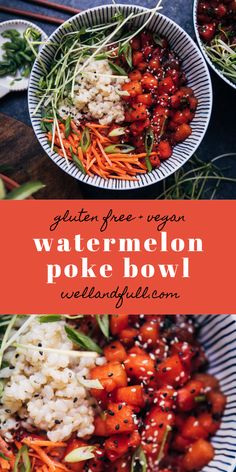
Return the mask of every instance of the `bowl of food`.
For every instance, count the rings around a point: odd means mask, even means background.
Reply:
[[[131,472],[138,470],[145,472],[190,472],[216,470],[224,472],[233,472],[236,464],[235,454],[236,370],[234,359],[236,344],[236,317],[232,315],[202,315],[196,316],[168,315],[48,315],[12,316],[6,315],[1,318],[0,379],[1,394],[0,461],[1,470],[34,472],[41,471],[81,471],[103,472],[110,471]]]
[[[152,10],[130,5],[109,5],[88,10],[77,15],[58,28],[42,49],[32,71],[29,92],[29,110],[34,131],[44,149],[51,159],[66,172],[78,180],[102,188],[124,190],[138,188],[158,182],[174,172],[187,161],[199,145],[206,131],[210,118],[212,103],[212,89],[208,70],[200,52],[190,37],[175,22],[158,13],[158,6]]]
[[[195,31],[198,43],[205,58],[208,63],[212,68],[227,84],[236,89],[236,64],[235,60],[236,54],[236,5],[234,0],[224,0],[220,1],[206,0],[194,0],[194,23]]]
[[[18,20],[9,20],[1,23],[0,26],[0,98],[10,92],[14,92],[26,90],[28,87],[30,74],[34,61],[39,49],[39,46],[47,37],[43,30],[36,25],[26,20],[16,19]]]

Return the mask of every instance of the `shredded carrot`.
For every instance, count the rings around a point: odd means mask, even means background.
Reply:
[[[100,132],[98,132],[96,128],[91,127],[91,125],[87,125],[88,128],[91,129],[92,129],[93,133],[97,136],[102,143],[109,141],[108,142],[110,141],[107,137],[102,135]]]
[[[109,128],[109,125],[105,125],[93,123],[86,123],[86,126],[93,128],[99,128],[103,129],[104,127],[104,129]]]
[[[41,447],[34,445],[34,442],[30,440],[27,438],[25,438],[24,441],[25,444],[36,452],[39,457],[43,463],[45,463],[48,467],[50,472],[55,472],[55,466],[54,461],[50,459],[50,458],[44,451]]]
[[[73,136],[71,134],[68,138],[68,140],[71,144],[73,147],[75,145],[75,141]]]
[[[96,123],[92,123],[88,122],[84,125],[77,125],[71,119],[71,131],[67,139],[65,136],[65,125],[59,122],[59,129],[55,131],[54,141],[58,154],[63,157],[67,157],[71,162],[72,158],[71,151],[76,154],[86,170],[87,174],[92,177],[95,175],[107,179],[119,179],[136,181],[138,174],[143,174],[147,172],[147,167],[145,161],[147,155],[145,152],[139,153],[124,153],[118,152],[112,153],[108,153],[104,150],[108,144],[114,144],[108,135],[110,125],[103,125]],[[82,150],[80,143],[80,138],[85,127],[89,128],[90,140],[87,150]],[[52,133],[48,131],[47,136],[49,142],[52,142]],[[150,156],[157,156],[157,152],[152,152]]]
[[[18,450],[22,447],[22,443],[18,441],[15,441],[15,444]]]
[[[101,144],[97,138],[97,144],[100,149],[100,150],[102,154],[105,158],[109,165],[112,166],[112,163],[108,156],[104,150]]]
[[[11,466],[10,467],[10,463],[7,459],[6,461],[5,459],[0,457],[0,471],[1,469],[5,471],[5,470],[9,470]]]
[[[55,442],[47,440],[25,438],[25,439],[22,440],[22,442],[31,446],[33,445],[42,447],[53,448],[62,447],[66,447],[67,444],[64,442]]]
[[[123,157],[130,157],[140,159],[140,158],[144,158],[148,155],[146,153],[134,154],[118,153],[114,153],[112,154],[108,154],[108,157],[120,158]],[[157,155],[157,153],[153,152],[149,155],[152,156]]]
[[[81,162],[83,163],[84,161],[83,153],[81,147],[79,147],[78,150],[78,156]]]

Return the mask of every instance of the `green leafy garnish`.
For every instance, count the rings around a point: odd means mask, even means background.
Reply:
[[[26,472],[30,472],[31,470],[31,465],[29,456],[28,451],[28,449],[26,445],[23,445],[19,450],[16,456],[14,465],[13,472],[22,472],[20,471]]]
[[[118,50],[118,55],[124,55],[126,61],[130,68],[132,68],[133,63],[132,62],[132,48],[130,44],[131,43],[126,43],[123,45],[121,44]]]
[[[62,319],[61,316],[62,315],[41,315],[43,316],[39,316],[38,319],[40,323],[46,323],[60,321]]]
[[[10,461],[10,458],[6,456],[0,451],[0,457],[4,459],[5,460]]]
[[[65,125],[65,136],[67,140],[71,132],[71,120],[72,120],[71,116],[69,116],[66,118]]]
[[[198,395],[200,396],[196,396],[194,399],[194,401],[198,403],[205,402],[207,398],[206,399],[206,395]]]
[[[107,339],[109,338],[109,315],[96,315],[96,318],[99,326],[102,332]]]
[[[166,444],[169,432],[173,429],[168,425],[167,425],[164,433],[161,445],[159,451],[157,459],[158,464],[163,459],[164,455],[165,444]]]
[[[149,127],[146,132],[145,137],[145,150],[147,154],[145,160],[147,167],[148,172],[151,172],[152,170],[152,165],[150,159],[150,155],[152,151],[154,143],[154,134],[152,128]]]
[[[131,467],[131,471],[129,472],[146,472],[147,470],[147,460],[144,452],[141,446],[134,452],[134,453],[132,457]]]
[[[6,194],[7,195],[3,198],[6,200],[22,200],[26,199],[32,195],[34,193],[40,190],[46,186],[41,183],[42,182],[36,181],[34,182],[28,182],[16,188],[10,192]]]
[[[163,39],[156,33],[153,34],[153,39],[156,45],[160,46],[161,48],[163,45]]]
[[[15,77],[19,73],[21,77],[15,78],[11,85],[14,85],[15,81],[16,81],[24,77],[28,77],[29,76],[35,59],[35,55],[32,50],[25,36],[25,32],[22,37],[17,30],[11,29],[4,31],[1,35],[2,37],[8,39],[8,41],[3,43],[1,47],[3,51],[2,59],[0,62],[0,77],[4,77],[9,75]],[[41,34],[37,31],[30,27],[31,32],[34,32],[34,37],[37,37],[37,40],[41,39]],[[38,45],[37,48],[36,55],[38,51]]]
[[[91,143],[91,139],[89,129],[86,127],[85,127],[82,133],[81,140],[81,148],[84,154],[86,152],[89,147]]]
[[[108,61],[109,63],[110,68],[117,74],[123,76],[127,76],[127,72],[122,68],[118,65],[110,61]]]
[[[6,195],[6,190],[2,179],[0,177],[0,200],[4,199]]]
[[[86,171],[83,165],[83,164],[78,157],[73,151],[72,146],[70,146],[70,150],[72,158],[77,167],[79,168],[82,173],[86,174]]]
[[[82,446],[84,447],[80,447],[73,450],[65,456],[64,461],[70,463],[75,463],[92,459],[93,457],[94,459],[94,455],[93,451],[95,450],[95,446]]]
[[[211,200],[215,198],[222,183],[236,183],[236,178],[229,176],[223,172],[217,164],[221,160],[225,163],[227,158],[236,157],[236,153],[229,153],[220,155],[212,159],[208,162],[204,162],[195,155],[190,159],[186,165],[178,170],[171,176],[163,181],[163,192],[156,198],[161,199],[186,199],[190,200],[209,199]]]
[[[85,350],[97,352],[98,354],[102,354],[102,349],[88,336],[66,325],[65,328],[66,333],[68,338],[69,339],[76,345]]]
[[[129,153],[135,150],[136,149],[132,146],[124,144],[116,144],[114,145],[110,145],[105,148],[104,151],[109,154],[116,153],[125,153],[123,154]]]
[[[228,40],[228,42],[223,41],[220,36],[216,36],[211,42],[210,45],[205,46],[206,52],[213,63],[216,64],[224,75],[233,82],[236,83],[236,43],[232,44]]]

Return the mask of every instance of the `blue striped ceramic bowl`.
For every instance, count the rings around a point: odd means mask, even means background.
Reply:
[[[227,397],[227,404],[220,429],[211,441],[215,449],[215,455],[214,459],[208,466],[203,469],[204,472],[234,472],[236,465],[236,361],[235,357],[236,347],[236,315],[202,315],[197,318],[201,327],[200,334],[200,341],[204,347],[209,361],[209,372],[216,376],[220,380],[221,389]]]
[[[212,106],[212,90],[210,76],[204,60],[198,48],[186,32],[170,19],[158,13],[152,19],[149,24],[148,29],[167,37],[172,47],[183,61],[183,68],[187,76],[189,85],[194,91],[199,101],[199,105],[194,119],[191,124],[193,131],[192,135],[184,142],[177,145],[174,149],[172,157],[161,163],[160,167],[149,173],[143,174],[138,177],[138,181],[106,180],[100,177],[90,177],[81,173],[73,162],[68,166],[65,160],[56,153],[51,151],[44,133],[41,131],[40,120],[40,112],[34,115],[34,111],[38,103],[37,93],[39,81],[42,75],[42,63],[48,67],[57,47],[58,42],[65,32],[78,30],[82,27],[108,22],[116,12],[116,7],[112,4],[91,9],[76,15],[60,27],[52,34],[47,43],[42,49],[32,71],[30,82],[28,99],[29,111],[33,127],[37,137],[42,146],[51,159],[68,174],[81,181],[102,188],[120,190],[125,190],[144,187],[160,181],[179,169],[194,153],[204,137],[210,118]],[[138,6],[124,5],[118,5],[124,16],[128,16],[132,11],[136,13],[143,11],[145,14],[133,20],[133,27],[138,29],[147,19],[149,14],[147,9]]]

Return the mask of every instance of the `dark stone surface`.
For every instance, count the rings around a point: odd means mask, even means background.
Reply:
[[[198,155],[206,161],[218,155],[232,152],[236,152],[235,127],[236,119],[235,90],[226,84],[213,72],[211,74],[212,78],[214,95],[214,103],[212,116],[210,125],[203,141],[198,150]],[[193,5],[192,0],[163,0],[163,8],[162,13],[171,18],[180,25],[194,38],[194,33],[192,17]],[[27,106],[26,92],[25,93],[11,94],[0,100],[0,108],[1,111],[24,122],[30,124]],[[0,0],[0,4],[18,8],[31,10],[62,17],[66,19],[66,15],[34,5],[22,0]],[[120,198],[155,198],[158,194],[160,185],[154,185],[145,189],[118,193]],[[81,188],[85,198],[114,198],[118,197],[117,192],[105,191],[82,185]],[[80,9],[84,9],[101,4],[101,0],[65,0],[57,0],[58,3],[66,3]],[[236,185],[230,185],[224,186],[218,194],[219,198],[236,198]],[[38,21],[38,24],[49,34],[54,31],[55,26]],[[231,158],[229,175],[236,177],[236,155],[235,160]],[[153,0],[136,0],[136,4],[153,7],[155,3]],[[15,17],[10,15],[1,13],[0,18],[3,21]],[[130,3],[128,0],[120,3]]]

